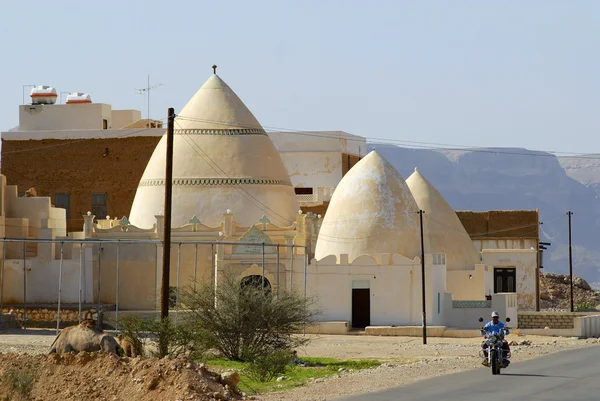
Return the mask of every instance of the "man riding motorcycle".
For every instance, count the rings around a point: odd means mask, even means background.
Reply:
[[[499,320],[499,313],[495,311],[491,313],[492,321],[490,321],[483,326],[482,330],[485,334],[500,333],[505,326],[505,324]],[[488,366],[488,362],[487,357],[488,357],[487,350],[488,346],[486,342],[487,341],[483,341],[482,346],[485,358],[482,363],[484,366]],[[502,347],[506,356],[510,355],[510,348],[507,341],[503,337],[502,342],[503,343]],[[504,362],[507,367],[510,362],[507,358]],[[484,335],[484,339],[486,338]]]

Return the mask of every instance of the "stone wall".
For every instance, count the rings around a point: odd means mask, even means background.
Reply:
[[[523,329],[543,329],[547,327],[551,329],[574,329],[574,321],[575,317],[585,316],[591,314],[589,313],[552,312],[520,312],[518,315],[518,328]]]
[[[462,211],[455,211],[465,229],[472,238],[500,238],[505,237],[538,238],[538,230],[539,214],[537,210],[494,210],[484,212]]]
[[[24,192],[31,187],[35,186],[38,196],[50,196],[53,204],[55,194],[70,194],[70,214],[67,218],[67,231],[82,231],[84,214],[91,210],[91,193],[107,193],[107,214],[114,217],[129,216],[131,206],[139,181],[150,158],[158,142],[161,138],[157,136],[135,136],[121,138],[62,140],[53,139],[35,140],[2,140],[1,171],[6,176],[9,185],[18,185],[19,192]],[[110,151],[104,156],[106,147]]]
[[[40,323],[51,323],[56,324],[58,312],[56,309],[38,308],[27,308],[27,326],[40,326]],[[60,314],[61,316],[61,322],[69,323],[78,322],[79,320],[79,309],[62,309]],[[24,309],[22,308],[5,307],[2,311],[3,315],[9,314],[15,316],[17,321],[22,322],[24,318]],[[82,309],[82,318],[85,318],[85,314],[89,311],[86,309]]]

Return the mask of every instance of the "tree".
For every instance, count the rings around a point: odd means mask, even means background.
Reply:
[[[307,338],[294,335],[313,323],[313,318],[320,313],[317,309],[313,298],[282,291],[278,295],[262,285],[248,285],[248,280],[244,281],[226,276],[217,286],[215,293],[211,292],[210,285],[205,285],[196,291],[188,287],[181,292],[181,305],[189,311],[187,322],[201,338],[231,360],[246,361],[280,350],[290,350],[308,342]]]

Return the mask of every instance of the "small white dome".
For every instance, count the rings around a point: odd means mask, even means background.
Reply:
[[[470,237],[455,212],[438,191],[416,168],[414,173],[408,178],[406,182],[420,209],[426,211],[423,215],[424,234],[429,240],[429,248],[425,248],[425,253],[446,253],[446,265],[449,270],[473,269],[474,264],[480,263],[478,253]]]
[[[394,167],[376,152],[372,151],[355,165],[342,179],[333,193],[331,201],[322,223],[316,246],[315,257],[321,259],[329,255],[348,254],[350,261],[361,255],[370,255],[379,260],[381,253],[399,254],[409,258],[420,257],[421,251],[419,218],[417,204],[404,180]]]

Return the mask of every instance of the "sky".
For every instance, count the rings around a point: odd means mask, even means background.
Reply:
[[[146,86],[149,73],[152,86],[150,112],[153,119],[165,118],[169,107],[178,112],[212,73],[212,64],[218,64],[217,74],[236,92],[265,128],[292,130],[339,130],[396,144],[508,147],[579,153],[600,153],[600,1],[495,1],[469,0],[427,1],[278,0],[264,1],[201,0],[160,2],[152,0],[56,1],[3,1],[0,13],[0,86],[5,94],[0,99],[0,131],[18,126],[18,105],[22,103],[24,85],[51,85],[59,92],[88,92],[94,102],[111,103],[114,109],[138,108],[147,117],[147,98],[135,90]],[[30,88],[25,86],[26,101]]]

